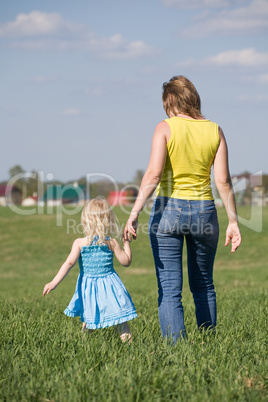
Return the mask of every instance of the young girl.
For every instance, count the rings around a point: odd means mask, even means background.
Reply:
[[[80,316],[83,323],[82,330],[90,332],[95,329],[117,325],[117,329],[123,342],[131,339],[131,333],[127,321],[131,320],[137,317],[136,311],[131,298],[123,283],[113,267],[113,256],[114,254],[122,266],[130,266],[132,256],[129,240],[123,240],[123,250],[115,239],[108,235],[119,232],[116,218],[106,200],[98,197],[92,200],[85,205],[82,212],[81,221],[83,228],[86,237],[76,239],[73,244],[71,251],[69,255],[52,281],[44,286],[43,296],[50,293],[62,281],[79,259],[80,272],[78,278],[74,295],[64,313],[68,316],[73,317]]]

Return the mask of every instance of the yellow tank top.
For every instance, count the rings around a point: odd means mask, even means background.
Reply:
[[[198,120],[175,117],[164,120],[168,123],[171,131],[171,135],[167,145],[167,154],[166,161],[162,177],[157,189],[157,195],[180,199],[195,200],[213,200],[210,176],[212,166],[220,141],[218,131],[218,125],[208,120]]]

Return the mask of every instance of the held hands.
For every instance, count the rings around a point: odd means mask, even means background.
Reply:
[[[123,234],[121,239],[124,247],[125,244],[130,244],[132,242],[133,238],[133,237],[129,232],[126,239],[124,238],[124,234]]]
[[[54,290],[57,287],[52,283],[54,282],[49,282],[51,283],[46,284],[43,291],[43,296],[44,296],[50,293],[50,291]]]
[[[138,220],[138,214],[132,211],[127,222],[125,226],[124,232],[123,236],[125,241],[131,241],[133,237],[133,240],[136,240],[137,236]]]
[[[231,246],[232,244],[231,251],[231,252],[235,252],[241,243],[241,235],[239,227],[237,223],[229,223],[229,224],[226,231],[226,237],[225,246],[228,246],[231,239]]]

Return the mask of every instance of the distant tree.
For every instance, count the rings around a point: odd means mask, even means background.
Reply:
[[[15,166],[9,169],[9,174],[10,178],[12,178],[17,175],[20,174],[26,173],[25,172],[25,170],[19,165],[15,165]]]
[[[79,186],[80,185],[86,185],[87,183],[86,177],[82,177],[77,180]]]
[[[137,170],[134,177],[133,182],[133,184],[135,184],[139,186],[140,186],[142,179],[144,175],[144,171],[142,170]]]
[[[251,175],[252,174],[248,171],[245,171],[240,174],[238,175],[244,177],[249,179]]]
[[[264,193],[267,194],[268,194],[268,174],[263,174],[262,177],[262,185],[264,189]]]
[[[23,198],[26,194],[25,177],[24,178],[25,170],[19,165],[15,165],[15,166],[9,169],[9,173],[10,179],[16,180],[14,183],[15,186],[20,189],[23,193]],[[20,177],[15,177],[19,175],[23,175]]]
[[[40,189],[43,189],[42,182],[39,173],[34,170],[33,170],[29,176],[29,177],[26,184],[27,184],[26,189],[27,187],[26,194],[27,196],[31,196],[37,193],[38,197],[44,195],[40,193]]]
[[[14,185],[20,189],[23,193],[23,198],[25,198],[29,196],[32,196],[36,192],[38,196],[42,196],[44,194],[38,194],[40,193],[39,189],[42,188],[40,184],[41,184],[41,180],[39,174],[34,170],[31,172],[27,172],[19,165],[15,165],[15,166],[9,169],[9,171],[10,179],[14,179],[16,178]],[[20,177],[15,177],[19,175],[23,175]]]

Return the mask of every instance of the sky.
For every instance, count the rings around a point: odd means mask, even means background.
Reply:
[[[232,175],[247,171],[268,173],[268,127],[267,123],[268,105],[268,0],[38,0],[0,0],[0,136],[1,140],[0,181],[9,180],[9,169],[19,164],[27,173],[33,170],[43,172],[43,178],[52,178],[65,182],[78,179],[88,174],[98,177],[112,177],[115,181],[127,182],[133,179],[137,170],[145,170],[148,164],[153,133],[157,124],[166,117],[161,100],[163,83],[175,75],[184,75],[194,83],[202,99],[202,111],[206,118],[216,122],[222,127],[228,143],[230,168]]]

